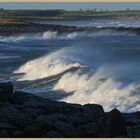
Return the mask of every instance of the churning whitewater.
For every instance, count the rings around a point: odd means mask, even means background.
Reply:
[[[140,95],[140,44],[139,35],[129,31],[116,31],[111,29],[109,30],[101,30],[93,32],[82,32],[64,33],[60,34],[57,32],[47,31],[41,34],[42,33],[35,34],[5,37],[0,37],[0,55],[6,63],[0,62],[0,66],[2,66],[0,78],[6,80],[9,76],[15,85],[16,90],[21,90],[36,93],[41,96],[43,92],[43,97],[48,98],[52,97],[56,94],[61,97],[56,100],[81,104],[94,103],[102,105],[105,111],[109,111],[116,108],[123,112],[134,112],[140,110],[140,103],[139,99]]]
[[[118,108],[120,111],[125,112],[133,112],[139,110],[140,107],[139,94],[140,85],[135,83],[124,85],[120,81],[116,81],[115,78],[117,75],[115,77],[115,72],[110,73],[108,67],[106,66],[101,67],[97,69],[91,69],[89,66],[82,64],[82,58],[79,57],[82,55],[89,55],[84,53],[84,49],[77,52],[76,48],[72,47],[70,48],[65,48],[42,57],[26,63],[26,64],[20,67],[15,73],[24,73],[24,77],[23,75],[19,80],[23,81],[26,80],[33,80],[40,79],[51,76],[59,74],[65,71],[74,67],[78,67],[77,71],[72,71],[64,73],[54,86],[52,88],[53,91],[58,90],[62,90],[68,93],[73,91],[73,94],[61,100],[66,102],[83,104],[92,103],[100,104],[104,107],[105,111],[109,111],[114,108]]]

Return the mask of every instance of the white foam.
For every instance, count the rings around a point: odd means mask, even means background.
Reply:
[[[46,31],[45,33],[44,31],[42,38],[46,40],[52,40],[56,39],[61,40],[73,39],[77,37],[78,37],[79,34],[75,32],[71,33],[59,34],[56,32],[50,31]]]
[[[45,41],[50,40],[69,40],[78,39],[84,37],[90,37],[107,36],[123,36],[130,35],[128,36],[136,35],[138,35],[133,32],[127,31],[125,31],[121,32],[109,29],[107,30],[108,29],[104,30],[103,30],[91,32],[80,32],[66,33],[60,34],[57,32],[51,31],[47,31],[42,34],[36,33],[38,34],[25,34],[18,36],[10,36],[8,37],[0,36],[0,42],[18,42],[22,41],[37,40],[47,40]]]
[[[17,70],[16,69],[15,73],[25,73],[25,75],[21,78],[19,79],[20,81],[25,80],[32,80],[39,79],[50,76],[61,73],[62,72],[66,70],[71,68],[72,67],[78,67],[81,65],[78,63],[72,63],[72,58],[66,58],[67,54],[63,53],[65,52],[65,49],[63,49],[58,51],[57,51],[50,54],[34,60],[28,62],[22,66]]]
[[[76,103],[83,104],[92,103],[99,104],[103,106],[105,111],[109,111],[114,108],[118,108],[120,111],[125,112],[132,112],[140,110],[139,91],[140,90],[138,90],[140,86],[135,84],[131,84],[127,86],[123,86],[122,83],[118,82],[114,80],[110,77],[107,76],[109,75],[102,70],[104,69],[99,69],[96,73],[91,76],[86,75],[88,74],[80,75],[76,72],[77,73],[69,73],[64,75],[54,87],[54,90],[57,90],[62,89],[67,92],[75,91],[74,94],[63,99],[60,101],[63,101],[71,103]]]
[[[74,94],[63,99],[61,100],[63,101],[73,103],[83,104],[92,103],[100,104],[104,107],[105,111],[109,111],[114,108],[118,108],[120,111],[125,112],[131,112],[140,111],[140,107],[139,94],[140,85],[138,84],[133,83],[125,86],[119,81],[115,81],[113,74],[109,71],[113,71],[113,68],[108,70],[105,66],[104,67],[97,69],[91,76],[91,73],[87,71],[85,73],[77,71],[78,72],[70,72],[63,75],[53,88],[53,90],[63,90],[67,92],[75,91],[74,92]],[[83,57],[82,53],[88,55],[81,48],[77,50],[75,46],[75,49],[74,47],[69,49],[67,47],[65,48],[54,52],[42,57],[28,62],[15,71],[17,73],[26,73],[19,79],[20,81],[27,80],[32,80],[39,79],[57,74],[58,74],[72,67],[81,67],[80,63],[81,63],[82,59],[79,61],[78,57],[74,57],[80,55],[80,58],[84,58]],[[115,73],[116,76],[118,74],[116,73]]]
[[[43,33],[43,39],[56,39],[57,37],[57,32],[47,31]]]
[[[27,39],[27,36],[21,36],[23,35],[19,36],[14,36],[6,37],[0,36],[0,41],[3,42],[14,42],[21,41]]]

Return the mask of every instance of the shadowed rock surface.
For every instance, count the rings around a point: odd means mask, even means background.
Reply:
[[[38,137],[47,138],[68,138],[75,137],[73,138],[96,137],[140,137],[140,114],[139,112],[127,114],[122,114],[119,110],[115,109],[109,112],[104,112],[102,106],[95,104],[77,105],[79,104],[70,104],[63,102],[59,102],[46,99],[31,94],[18,91],[13,92],[13,88],[12,84],[8,82],[9,83],[0,83],[0,96],[5,98],[4,100],[0,99],[0,137],[16,137],[23,138],[27,137],[34,138]]]

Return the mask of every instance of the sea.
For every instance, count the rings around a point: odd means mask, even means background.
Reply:
[[[52,24],[83,27],[94,27],[98,28],[107,27],[113,27],[110,29],[103,30],[66,33],[59,34],[58,32],[46,31],[42,33],[34,33],[9,36],[0,36],[0,81],[11,81],[14,85],[14,90],[21,91],[34,94],[43,98],[48,98],[52,100],[63,101],[68,103],[81,104],[81,105],[88,104],[101,104],[106,112],[116,108],[125,113],[140,111],[140,35],[136,34],[136,33],[126,29],[125,31],[117,31],[112,28],[115,27],[123,27],[127,28],[131,27],[136,28],[140,28],[140,20],[130,19],[132,20],[116,20],[112,19],[104,20],[85,19],[81,20],[72,20],[57,20],[33,21],[42,24]]]

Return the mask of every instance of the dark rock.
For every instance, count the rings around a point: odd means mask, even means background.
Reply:
[[[66,137],[78,137],[79,135],[79,134],[78,130],[71,125],[67,123],[60,121],[59,121],[55,123],[55,126],[56,130]]]
[[[133,137],[137,138],[140,137],[140,112],[135,112],[137,113],[131,113],[123,114],[126,124],[127,131],[128,133],[128,137]]]
[[[101,105],[93,104],[87,104],[83,106],[84,108],[83,109],[87,112],[91,112],[96,114],[97,113],[102,115],[103,113],[104,115],[103,107]]]
[[[0,86],[0,102],[0,116],[1,120],[0,127],[0,137],[22,137],[20,138],[26,137],[35,138],[40,137],[45,138],[49,137],[56,138],[68,138],[73,137],[77,138],[77,137],[81,138],[88,137],[117,137],[115,138],[124,137],[140,137],[140,112],[134,113],[121,113],[116,109],[112,110],[111,112],[105,113],[102,106],[94,104],[80,105],[54,101],[47,99],[28,93],[18,91],[13,93],[13,87],[11,83],[2,83]]]
[[[2,82],[4,83],[0,83],[0,90],[1,92],[0,93],[3,92],[7,93],[5,94],[9,94],[13,93],[13,86],[11,82]]]
[[[0,138],[10,137],[9,136],[8,131],[6,130],[0,130]]]
[[[127,126],[128,137],[133,138],[140,138],[140,125],[137,125],[133,126]]]
[[[135,113],[131,113],[123,114],[123,116],[125,120],[127,126],[129,126],[140,125],[140,119],[139,112]]]
[[[64,138],[64,136],[60,133],[56,131],[50,131],[46,134],[48,135],[45,135],[45,137],[52,138]],[[44,136],[43,135],[43,137],[44,137]]]
[[[15,129],[15,127],[7,123],[0,123],[0,130],[3,129]]]
[[[4,83],[0,83],[0,102],[4,102],[9,100],[12,95],[13,91],[13,86],[11,82],[6,82]]]
[[[104,118],[103,122],[98,132],[99,137],[127,137],[127,132],[125,122],[123,117],[121,113],[116,109],[112,110],[111,112],[107,113],[105,117]]]
[[[53,119],[52,117],[51,119],[47,116],[38,116],[35,121],[37,123],[42,124],[47,126],[49,130],[52,130],[54,126],[54,121],[55,123],[56,118]]]
[[[15,120],[20,114],[17,109],[13,107],[13,106],[9,104],[8,106],[8,104],[0,108],[0,116],[1,120],[3,120],[4,122],[4,120],[8,122],[11,121]]]
[[[32,119],[28,118],[27,118],[23,116],[24,117],[18,117],[11,122],[11,124],[13,124],[19,128],[22,129],[26,128],[28,126],[32,125],[33,121]]]
[[[87,104],[83,106],[83,112],[84,110],[83,115],[86,117],[84,118],[88,118],[88,120],[93,122],[93,121],[97,122],[100,118],[101,117],[105,116],[103,115],[105,114],[103,109],[102,106],[95,104]]]
[[[92,138],[97,137],[97,130],[98,130],[100,125],[98,123],[94,122],[90,123],[84,125],[80,125],[79,128],[79,136],[82,137],[87,137],[88,138],[92,137],[94,137]]]
[[[20,138],[24,136],[24,132],[22,131],[17,130],[15,131],[11,134],[11,137],[18,138]]]
[[[25,128],[24,130],[25,132],[25,136],[30,137],[41,137],[47,133],[47,132],[52,130],[52,128],[50,128],[51,123],[50,125],[49,121],[47,124],[47,121],[43,122],[39,121],[33,121],[35,122]]]

